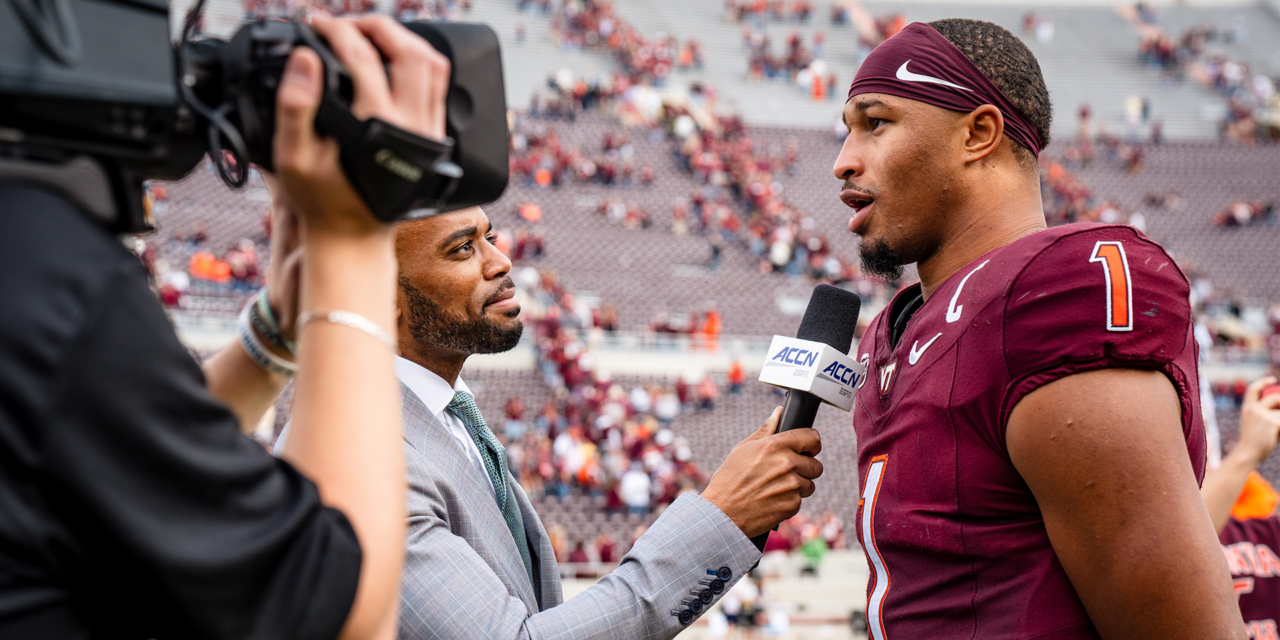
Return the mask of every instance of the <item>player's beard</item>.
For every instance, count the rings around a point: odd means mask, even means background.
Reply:
[[[414,341],[427,348],[440,349],[471,354],[499,353],[511,350],[519,343],[523,329],[523,323],[518,321],[509,327],[490,320],[482,313],[481,317],[474,319],[454,317],[402,277],[399,283],[405,292],[409,329]],[[514,283],[508,276],[493,297],[506,290],[514,287]]]
[[[904,272],[904,263],[882,238],[871,242],[864,239],[859,246],[859,251],[862,269],[864,273],[880,277],[889,283],[899,280]]]

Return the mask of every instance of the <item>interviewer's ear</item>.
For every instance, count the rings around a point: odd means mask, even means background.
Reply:
[[[966,128],[964,148],[967,162],[973,162],[982,160],[990,156],[999,146],[1004,138],[1003,133],[1004,125],[1003,116],[997,107],[988,104],[980,106],[961,119],[961,125]]]

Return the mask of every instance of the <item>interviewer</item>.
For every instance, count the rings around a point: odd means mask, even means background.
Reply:
[[[0,447],[0,637],[49,640],[92,638],[391,638],[395,633],[404,530],[404,467],[392,349],[378,339],[394,332],[395,263],[392,229],[372,219],[339,170],[336,144],[315,135],[313,121],[320,93],[320,63],[313,51],[299,49],[291,57],[279,90],[274,158],[280,182],[298,218],[305,255],[301,268],[300,311],[345,311],[367,319],[363,330],[320,319],[297,329],[299,354],[294,429],[283,463],[240,434],[237,425],[261,415],[282,379],[261,370],[236,343],[205,368],[209,384],[234,412],[215,399],[149,290],[143,268],[116,240],[59,194],[36,184],[0,183]],[[448,61],[387,19],[338,20],[319,18],[314,23],[349,69],[355,83],[355,115],[377,117],[430,137],[442,137]],[[395,87],[390,86],[374,43],[386,58]]]
[[[584,592],[565,602],[556,560],[544,528],[529,499],[507,467],[505,449],[490,429],[460,373],[471,354],[504,352],[517,346],[523,329],[509,260],[495,247],[492,226],[482,210],[474,207],[398,224],[396,247],[400,267],[397,324],[403,356],[396,359],[395,371],[402,384],[402,414],[409,489],[407,551],[403,577],[400,640],[442,640],[467,639],[520,640],[554,638],[578,640],[661,639],[678,635],[747,573],[762,554],[750,541],[798,512],[802,498],[812,495],[823,464],[810,456],[821,451],[820,435],[812,428],[775,433],[781,410],[775,410],[765,425],[732,449],[700,495],[683,494],[659,517],[614,570]],[[291,425],[281,436],[286,453],[292,444]]]

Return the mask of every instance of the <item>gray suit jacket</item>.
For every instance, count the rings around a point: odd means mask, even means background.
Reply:
[[[724,586],[725,592],[759,560],[760,552],[723,512],[698,496],[687,493],[670,506],[623,559],[618,569],[569,602],[564,602],[556,562],[545,531],[525,494],[512,478],[510,485],[521,509],[533,557],[536,588],[530,582],[511,535],[495,501],[489,479],[470,462],[462,448],[415,395],[402,384],[404,433],[409,481],[407,551],[403,576],[400,639],[482,639],[663,639],[673,637],[685,628],[676,615],[710,572],[732,573]]]

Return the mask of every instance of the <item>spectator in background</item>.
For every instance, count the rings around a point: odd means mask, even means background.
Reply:
[[[595,540],[595,547],[598,559],[602,563],[612,563],[617,562],[618,556],[618,552],[617,545],[612,536],[606,532],[598,535]]]
[[[698,406],[700,411],[711,411],[719,397],[719,389],[712,377],[708,374],[703,377],[697,388]]]
[[[563,524],[557,523],[550,526],[547,530],[547,534],[549,542],[555,556],[557,563],[567,563],[569,560],[569,547],[567,531]]]
[[[621,477],[620,492],[623,502],[627,505],[628,513],[641,517],[647,517],[649,513],[652,487],[650,477],[644,470],[642,462],[636,461],[631,463],[631,468]]]
[[[569,563],[573,564],[582,565],[590,564],[591,560],[586,550],[584,541],[580,539],[575,540],[573,549],[569,555]],[[575,578],[582,579],[587,579],[597,577],[588,568],[580,566],[575,573]]]
[[[527,431],[527,427],[524,418],[526,407],[519,396],[509,398],[504,407],[505,422],[502,430],[508,443],[518,443],[522,441]]]
[[[1275,387],[1276,377],[1266,377],[1249,385],[1241,411],[1239,443],[1222,459],[1221,467],[1206,474],[1202,489],[1202,495],[1223,548],[1235,584],[1242,615],[1253,639],[1277,637],[1276,620],[1280,620],[1280,521],[1275,512],[1279,496],[1269,483],[1256,472],[1257,467],[1272,454],[1280,437],[1280,390]]]
[[[730,388],[731,395],[738,395],[747,379],[747,377],[739,359],[734,358],[731,363],[728,372],[727,377]]]
[[[681,408],[681,403],[675,392],[667,390],[657,397],[654,408],[655,417],[665,426],[669,426],[676,417],[680,414]]]
[[[802,544],[799,550],[806,560],[801,572],[802,574],[817,577],[817,570],[828,549],[827,541],[821,536],[821,531],[817,525],[811,523],[805,525],[801,532]]]

